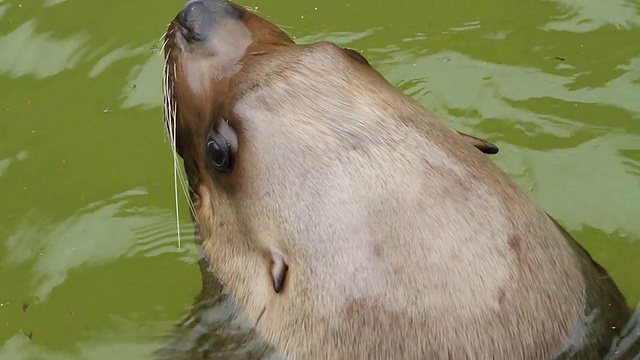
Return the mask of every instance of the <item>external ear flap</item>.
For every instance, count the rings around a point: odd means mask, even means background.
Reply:
[[[463,138],[481,151],[486,154],[498,154],[499,148],[494,144],[482,139],[464,133],[457,131]]]
[[[276,293],[280,292],[284,284],[285,279],[288,269],[288,263],[285,255],[274,247],[270,247],[271,261],[271,269],[270,269],[273,281],[273,286]]]
[[[368,65],[370,65],[366,58],[361,54],[355,50],[348,48],[343,48],[343,49],[347,55],[361,63]]]

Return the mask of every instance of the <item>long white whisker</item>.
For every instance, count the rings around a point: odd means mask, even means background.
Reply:
[[[169,54],[166,54],[163,69],[163,79],[164,101],[163,112],[165,123],[165,129],[168,133],[172,150],[173,162],[174,184],[174,193],[177,237],[178,243],[178,248],[181,248],[181,231],[179,213],[178,179],[179,168],[175,137],[176,130],[175,111],[175,106],[173,106],[173,98],[169,75]],[[165,35],[162,50],[164,50],[168,36]]]
[[[165,32],[164,32],[158,40],[158,42],[162,42],[164,44],[162,45],[166,44],[166,40],[167,42],[169,32],[167,31]],[[165,47],[163,46],[159,49],[163,50],[164,48]],[[168,28],[170,24],[167,24],[167,28]]]
[[[195,208],[192,202],[188,192],[187,185],[188,181],[186,180],[185,175],[180,171],[178,174],[180,178],[180,182],[182,186],[183,191],[187,200],[191,213],[196,220],[195,213]],[[177,107],[175,103],[176,102],[172,102],[172,110],[171,119],[173,119],[174,127],[174,131],[172,135],[173,142],[175,142],[176,137],[175,122],[176,124]],[[173,70],[174,78],[173,80],[175,84],[177,73],[175,67],[175,63],[172,65],[174,66]],[[175,151],[175,144],[174,146],[174,151],[177,155],[177,151]]]
[[[188,186],[187,187],[188,182],[184,173],[182,172],[178,172],[178,174],[180,178],[180,183],[182,186],[183,191],[188,204],[192,215],[195,215],[195,208],[193,204],[189,195]],[[173,108],[173,114],[174,124],[175,126],[176,112],[177,108],[175,102]],[[176,134],[175,132],[175,128],[174,130],[173,138],[175,142],[175,138]],[[174,68],[174,74],[176,73]]]
[[[178,172],[180,171],[177,157],[177,153],[175,143],[175,137],[172,142],[173,154],[174,176],[174,192],[176,215],[176,223],[178,244],[178,248],[181,248],[181,233],[179,217],[179,209],[178,186]],[[173,122],[174,126],[173,132],[175,135],[175,121]]]
[[[181,229],[179,215],[179,196],[178,183],[179,183],[185,197],[193,218],[197,222],[194,205],[190,198],[185,174],[181,171],[177,149],[177,105],[173,96],[173,89],[177,75],[175,63],[171,64],[169,60],[172,49],[168,49],[164,55],[165,59],[163,70],[163,85],[164,95],[163,114],[165,122],[165,132],[170,143],[173,161],[174,183],[174,192],[176,223],[178,242],[178,247],[181,248]],[[164,35],[161,51],[165,51],[172,29]]]
[[[178,244],[178,248],[181,248],[181,231],[179,218],[178,183],[178,173],[180,172],[178,160],[176,139],[177,123],[176,114],[176,110],[175,106],[171,106],[170,110],[171,112],[171,126],[172,130],[171,137],[171,141],[173,153],[174,177],[174,193],[176,213],[176,221]],[[171,105],[175,105],[173,98],[171,95],[170,101]],[[174,78],[176,75],[174,66],[174,68]],[[174,80],[175,83],[175,77]]]

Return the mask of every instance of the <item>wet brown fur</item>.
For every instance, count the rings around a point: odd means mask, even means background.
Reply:
[[[624,300],[614,284],[598,270],[588,256],[536,203],[485,156],[452,130],[446,123],[392,86],[368,64],[329,41],[299,46],[274,25],[245,10],[241,19],[219,18],[215,33],[206,45],[188,43],[177,34],[178,22],[171,23],[164,48],[169,66],[170,94],[177,107],[177,147],[194,190],[195,221],[202,235],[204,252],[216,274],[254,322],[258,331],[292,359],[447,358],[543,359],[555,354],[575,325],[587,282],[603,290],[602,301],[615,302],[610,323],[620,327],[628,314]],[[217,172],[210,163],[204,147],[207,131],[226,120],[239,136],[233,172],[226,174]],[[275,248],[287,257],[288,267],[282,291],[275,293],[270,268],[270,250]]]

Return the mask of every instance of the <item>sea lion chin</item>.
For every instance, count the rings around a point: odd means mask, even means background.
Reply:
[[[166,58],[164,76],[166,124],[178,154],[183,158],[194,209],[194,221],[201,234],[204,254],[215,274],[265,338],[290,358],[398,358],[478,358],[545,359],[571,352],[585,358],[602,358],[631,313],[615,283],[557,223],[481,152],[497,153],[495,144],[452,130],[446,123],[391,85],[358,52],[327,42],[298,45],[277,26],[235,4],[220,0],[189,1],[168,28],[163,49]],[[592,311],[587,321],[581,315]]]

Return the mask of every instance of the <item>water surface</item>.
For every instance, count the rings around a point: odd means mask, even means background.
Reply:
[[[202,283],[186,203],[181,199],[182,246],[178,248],[170,151],[163,134],[161,103],[161,57],[156,49],[164,29],[185,1],[0,0],[0,165],[0,359],[111,359],[116,354],[124,359],[145,359],[166,342],[165,337],[189,311]],[[360,50],[388,80],[460,129],[497,143],[502,151],[492,158],[571,232],[614,277],[632,305],[640,302],[640,40],[640,4],[633,0],[466,1],[430,2],[420,0],[388,1],[249,0],[243,3],[284,28],[300,42],[330,40]]]

